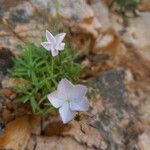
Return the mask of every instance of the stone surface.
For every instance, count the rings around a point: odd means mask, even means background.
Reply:
[[[30,116],[30,120],[29,118],[31,126],[30,129],[31,127],[31,133],[34,135],[40,135],[42,131],[41,132],[42,128],[41,126],[42,118],[41,116]]]
[[[102,30],[105,31],[106,30],[111,26],[109,16],[109,10],[105,3],[101,0],[95,0],[90,4],[92,5],[90,5],[93,10],[96,17],[101,24],[102,26]]]
[[[139,145],[141,149],[142,150],[148,150],[150,146],[150,131],[149,127],[147,127],[144,132],[140,135],[138,141],[139,139]]]
[[[5,48],[1,48],[0,51],[0,72],[4,74],[8,73],[7,72],[7,69],[11,68],[13,65],[13,60],[12,62],[13,56],[13,55],[9,49]]]
[[[148,59],[150,58],[150,50],[149,52],[150,46],[149,40],[150,38],[150,31],[149,29],[150,23],[149,19],[146,19],[150,17],[150,13],[148,12],[144,12],[146,13],[141,13],[139,17],[132,19],[129,20],[129,25],[126,29],[126,33],[124,34],[123,39],[125,43],[131,45],[137,49],[139,49],[142,54]]]
[[[128,91],[127,84],[126,86],[127,80],[126,73],[122,70],[118,69],[120,70],[112,70],[102,73],[96,77],[93,78],[88,84],[94,87],[99,90],[100,95],[101,93],[101,98],[97,98],[100,100],[92,103],[95,103],[91,109],[95,109],[90,113],[91,115],[94,111],[96,115],[92,119],[91,125],[97,129],[100,132],[107,142],[105,143],[110,143],[110,147],[114,150],[116,146],[119,149],[129,149],[133,147],[137,147],[138,148],[140,146],[137,146],[138,142],[138,137],[140,138],[142,132],[144,135],[143,130],[147,130],[147,125],[145,125],[145,122],[149,121],[149,109],[148,107],[150,106],[149,99],[149,95],[146,94],[145,96],[141,93],[140,95],[136,95],[135,91],[134,90]],[[129,81],[128,79],[128,84],[134,81],[132,79],[131,77]],[[150,137],[146,135],[145,134],[143,138],[148,138]],[[98,105],[101,110],[97,111],[95,110],[98,110]],[[146,140],[143,145],[147,144]],[[141,100],[145,98],[145,101]],[[138,116],[136,115],[138,112]],[[141,142],[143,142],[142,139]],[[134,105],[133,103],[134,100]],[[135,137],[133,136],[136,135]]]
[[[35,150],[43,150],[43,149],[47,150],[51,149],[60,150],[62,149],[67,150],[77,150],[75,149],[82,150],[92,150],[92,148],[87,148],[86,146],[78,144],[78,142],[77,142],[71,138],[67,137],[60,137],[60,138],[53,136],[55,137],[48,138],[38,137],[37,140],[37,144]]]
[[[148,18],[150,17],[149,12],[144,12],[149,10],[149,0],[143,0],[142,4],[138,7],[139,12],[137,17],[131,16],[125,19],[118,13],[108,8],[111,4],[112,0],[82,0],[78,1],[74,0],[59,0],[59,4],[54,0],[13,0],[0,0],[0,78],[0,94],[0,145],[7,148],[12,148],[20,150],[26,148],[28,150],[57,149],[59,150],[64,149],[68,150],[75,149],[88,150],[100,149],[105,150],[109,149],[130,150],[144,150],[149,148],[150,134],[149,136],[150,106],[150,83],[149,50],[150,46],[149,42],[150,38],[149,29],[150,23]],[[81,77],[82,81],[88,80],[87,84],[91,89],[91,94],[89,91],[90,107],[88,113],[79,113],[76,117],[70,124],[64,125],[56,114],[50,114],[44,117],[30,115],[31,111],[28,105],[16,105],[13,101],[17,95],[12,89],[15,85],[19,86],[23,83],[30,87],[30,85],[25,79],[17,79],[5,77],[8,68],[12,66],[12,61],[13,55],[19,54],[20,48],[27,42],[33,42],[38,45],[40,44],[42,35],[44,35],[46,29],[52,31],[55,25],[54,21],[56,18],[56,8],[61,17],[58,22],[61,31],[68,31],[66,39],[73,43],[77,50],[83,50],[83,55],[79,60],[85,67]],[[22,120],[19,116],[26,115],[30,114]]]
[[[51,117],[51,119],[49,123],[44,130],[44,135],[47,136],[51,136],[49,137],[57,136],[59,139],[62,135],[62,137],[68,137],[82,146],[83,150],[85,146],[85,148],[94,149],[92,148],[99,149],[107,149],[107,145],[104,140],[100,133],[99,132],[98,133],[96,129],[89,125],[89,123],[88,119],[86,121],[86,118],[90,118],[89,114],[85,113],[87,114],[83,114],[82,121],[73,121],[69,124],[63,124],[62,121],[55,117]],[[97,137],[96,139],[93,137]],[[71,144],[67,145],[70,146]],[[56,145],[57,147],[57,144]]]
[[[80,21],[84,19],[88,19],[94,16],[94,14],[91,8],[87,5],[85,0],[78,1],[74,0],[59,0],[58,4],[55,0],[50,1],[48,0],[43,1],[37,0],[31,0],[31,2],[37,7],[41,7],[42,5],[42,9],[45,9],[51,13],[51,15],[55,16],[56,14],[56,9],[58,6],[59,10],[58,8],[58,13],[64,18],[69,19],[73,21]]]
[[[91,81],[90,85],[94,87],[95,88],[100,90],[100,94],[105,97],[105,99],[109,100],[113,105],[114,103],[114,106],[118,109],[116,110],[121,110],[123,105],[123,102],[125,98],[126,91],[124,83],[124,75],[125,77],[123,70],[110,70],[110,71],[102,73],[100,76],[96,77]]]

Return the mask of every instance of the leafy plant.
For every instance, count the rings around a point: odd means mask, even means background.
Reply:
[[[17,85],[14,87],[20,95],[18,99],[17,98],[17,102],[22,103],[30,103],[31,106],[34,113],[39,114],[45,114],[53,110],[54,108],[50,103],[47,98],[47,95],[53,91],[56,90],[58,83],[62,78],[66,78],[71,81],[74,82],[78,80],[78,77],[82,66],[74,62],[75,59],[77,55],[75,51],[73,49],[71,45],[67,44],[66,45],[64,50],[59,53],[59,56],[55,57],[52,56],[50,51],[45,50],[43,47],[37,47],[36,45],[32,44],[26,44],[24,48],[23,49],[22,47],[21,56],[16,57],[14,60],[14,67],[9,70],[9,72],[12,77],[26,79],[24,80],[28,81],[23,83],[25,84]],[[59,33],[60,29],[60,20],[61,18],[58,12],[59,8],[59,1],[57,0],[55,1],[54,2],[54,7],[56,10],[56,16],[53,22],[53,33]]]
[[[23,85],[16,87],[15,85],[15,89],[20,93],[20,96],[17,101],[21,103],[30,103],[32,107],[34,113],[41,114],[45,114],[54,109],[50,104],[47,98],[47,94],[53,91],[56,87],[58,83],[62,78],[66,78],[73,82],[77,80],[81,69],[80,65],[74,62],[74,60],[76,56],[75,52],[71,46],[70,45],[66,45],[65,50],[60,53],[58,57],[52,57],[51,53],[43,48],[41,47],[37,47],[36,45],[32,44],[28,44],[22,49],[21,56],[16,57],[14,60],[14,67],[9,70],[10,76],[18,78],[22,78],[28,81],[28,86]]]
[[[116,0],[117,3],[120,7],[121,11],[124,11],[122,12],[127,11],[131,11],[135,10],[137,6],[140,2],[142,0]]]

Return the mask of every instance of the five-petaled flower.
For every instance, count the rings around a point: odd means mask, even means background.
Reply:
[[[48,95],[48,98],[51,103],[55,108],[59,108],[59,112],[62,119],[63,123],[66,123],[72,120],[75,116],[78,110],[79,111],[87,111],[89,107],[89,104],[86,96],[85,95],[87,91],[87,90],[86,86],[78,84],[77,85],[73,85],[71,82],[66,79],[62,79],[59,83],[56,91],[55,91]]]
[[[52,55],[53,56],[57,56],[59,52],[60,51],[64,50],[65,43],[62,42],[66,34],[67,33],[62,33],[58,34],[55,36],[53,36],[47,29],[46,31],[46,37],[47,41],[46,42],[42,42],[41,45],[46,49],[49,51],[51,51]]]

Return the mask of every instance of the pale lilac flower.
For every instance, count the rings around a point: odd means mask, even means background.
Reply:
[[[86,96],[85,95],[87,91],[87,88],[84,86],[79,84],[75,85],[74,85],[69,81],[66,79],[62,79],[59,83],[57,90],[48,95],[48,98],[51,103],[55,108],[59,108],[59,112],[62,119],[63,123],[66,123],[72,120],[75,116],[78,110],[79,111],[87,111],[89,107],[89,104]]]
[[[55,36],[53,36],[47,29],[46,31],[46,37],[47,41],[46,42],[42,42],[41,45],[46,49],[49,51],[51,51],[52,55],[53,56],[57,56],[59,52],[60,51],[64,50],[65,43],[62,42],[66,34],[67,33],[62,33],[58,34]]]

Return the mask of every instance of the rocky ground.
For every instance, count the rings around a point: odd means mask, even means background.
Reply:
[[[67,30],[67,40],[73,43],[77,50],[81,50],[82,54],[78,61],[85,66],[81,79],[89,88],[89,93],[93,93],[90,99],[90,109],[87,113],[83,113],[70,123],[66,125],[62,124],[58,116],[54,114],[44,117],[31,115],[30,109],[27,105],[19,106],[14,103],[17,96],[16,92],[11,88],[13,83],[18,82],[8,77],[6,69],[13,66],[12,57],[17,55],[21,46],[28,42],[33,42],[38,45],[40,43],[42,35],[44,35],[46,29],[52,30],[54,19],[56,15],[56,11],[54,5],[56,0],[13,0],[0,0],[0,84],[0,149],[27,150],[48,150],[52,149],[61,150],[73,150],[77,149],[82,150],[92,150],[96,149],[103,150],[149,150],[150,144],[150,53],[150,4],[149,0],[143,0],[136,10],[137,15],[128,11],[123,17],[118,11],[118,7],[110,5],[111,0],[86,0],[82,0],[78,1],[74,0],[59,0],[60,4],[59,13],[61,15],[60,26],[62,30]]]

